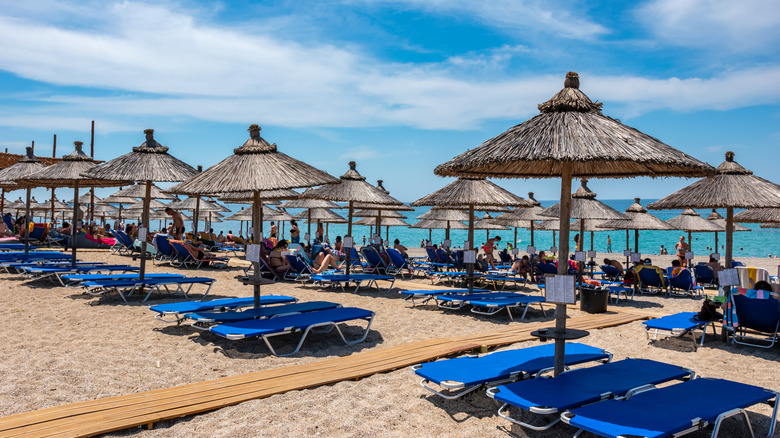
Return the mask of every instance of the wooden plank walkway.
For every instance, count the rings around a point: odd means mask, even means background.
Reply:
[[[155,422],[209,411],[251,400],[295,390],[299,390],[369,376],[377,373],[386,372],[477,348],[497,346],[532,340],[531,331],[551,325],[549,321],[530,324],[514,324],[510,327],[488,332],[422,341],[303,364],[168,388],[58,406],[0,418],[0,437],[90,436],[128,428],[147,425],[151,427]],[[570,318],[567,327],[590,330],[620,325],[645,318],[636,314],[611,312],[604,314]]]

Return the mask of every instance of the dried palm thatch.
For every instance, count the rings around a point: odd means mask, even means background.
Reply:
[[[157,200],[152,199],[149,203],[149,209],[164,209],[169,206]],[[134,203],[129,205],[125,210],[143,210],[144,206],[144,201],[137,201]]]
[[[355,202],[353,205],[354,208],[359,209],[368,209],[375,210],[379,209],[383,210],[389,208],[387,205],[359,202]],[[391,210],[400,211],[412,211],[415,209],[403,203],[399,205],[393,205]]]
[[[618,211],[595,199],[596,194],[587,187],[588,180],[584,178],[581,181],[581,186],[575,193],[571,195],[571,204],[570,217],[577,219],[600,219],[602,220],[613,219],[623,220],[627,218]],[[556,217],[560,217],[560,202],[544,210],[540,214],[541,216]]]
[[[118,181],[115,179],[103,179],[83,175],[98,166],[94,159],[85,154],[82,150],[83,143],[79,141],[74,142],[75,150],[71,153],[64,156],[60,162],[19,179],[19,183],[35,187],[73,187],[77,184],[82,187],[92,186],[103,187],[109,187],[129,184],[129,181]]]
[[[15,164],[4,169],[0,170],[0,187],[13,190],[26,187],[27,186],[17,181],[23,178],[44,169],[45,165],[37,158],[33,154],[32,147],[26,147],[26,156]]]
[[[423,219],[410,226],[411,228],[430,229],[458,229],[462,230],[469,229],[467,225],[460,221],[452,221],[433,219]]]
[[[751,223],[780,223],[780,208],[751,208],[735,214],[734,219],[735,222]]]
[[[145,198],[145,185],[141,184],[134,184],[113,194],[115,196],[135,198]],[[171,200],[175,198],[172,195],[165,192],[153,183],[151,186],[151,198],[158,199]]]
[[[273,214],[269,215],[266,217],[264,216],[266,220],[273,221],[288,221],[293,219],[293,216],[289,213],[283,210],[278,210]]]
[[[359,202],[365,204],[373,204],[394,209],[404,207],[403,203],[366,182],[364,177],[359,174],[356,169],[356,162],[350,160],[349,165],[350,169],[342,176],[337,184],[331,184],[312,189],[303,193],[301,198],[323,199],[338,202],[348,202],[352,203]]]
[[[196,197],[189,197],[179,201],[174,201],[165,206],[176,210],[195,211],[197,207],[202,212],[219,212],[223,209],[215,203],[213,203],[205,199],[199,199]]]
[[[416,218],[422,220],[432,220],[455,221],[465,221],[469,220],[468,214],[462,210],[444,209],[434,208],[426,212]]]
[[[602,114],[602,103],[595,103],[579,90],[579,79],[576,73],[568,72],[565,87],[551,99],[539,106],[540,114],[522,123],[437,167],[433,173],[442,176],[476,176],[506,178],[547,178],[564,174],[563,164],[570,164],[573,177],[616,178],[642,176],[678,176],[685,177],[706,176],[715,172],[712,167],[667,145],[659,140]]]
[[[381,216],[382,219],[389,218],[394,218],[403,219],[407,217],[393,210],[373,210],[361,209],[353,212],[353,217],[370,218],[375,218]]]
[[[676,229],[664,221],[648,213],[646,209],[640,204],[640,198],[634,198],[635,202],[628,208],[624,214],[628,220],[612,220],[601,223],[605,227],[613,229],[640,230],[671,230]]]
[[[168,147],[163,146],[153,138],[154,129],[145,129],[146,141],[137,147],[133,147],[131,152],[109,161],[88,171],[86,176],[101,179],[109,179],[125,181],[139,181],[176,182],[185,180],[195,175],[196,171],[193,167],[168,154]]]
[[[209,202],[219,208],[219,211],[225,213],[232,213],[231,209],[221,204],[216,200],[212,197],[208,199]]]
[[[315,199],[304,197],[305,194],[311,190],[311,188],[306,188],[304,192],[297,197],[283,203],[278,207],[288,209],[293,208],[317,208],[338,209],[343,207],[338,204],[327,200]]]
[[[25,201],[21,199],[21,196],[19,199],[13,202],[8,205],[8,208],[18,210],[25,209],[26,205]]]
[[[336,179],[327,173],[278,151],[276,144],[270,144],[260,136],[261,127],[254,124],[249,126],[250,137],[242,146],[234,149],[234,154],[190,179],[169,189],[168,192],[191,195],[203,195],[227,193],[264,191],[282,189],[290,189],[336,183]]]
[[[474,223],[474,229],[487,230],[506,230],[511,229],[504,225],[495,222],[493,218],[487,213],[485,215]]]
[[[461,177],[442,188],[411,203],[412,207],[423,206],[437,206],[451,208],[473,208],[481,210],[494,211],[495,207],[502,208],[507,207],[532,206],[528,201],[509,192],[484,178],[476,177]]]
[[[742,232],[751,231],[753,230],[749,228],[739,224],[735,223],[734,225],[733,223],[734,230],[732,231],[737,232]],[[716,219],[711,219],[707,218],[716,224],[724,230],[725,230],[726,226],[726,221],[724,218]]]
[[[348,220],[327,208],[311,208],[311,215],[309,218],[309,211],[303,211],[293,216],[294,219],[304,221],[320,221],[326,223],[347,223]]]
[[[760,228],[765,228],[763,229],[772,228],[780,228],[780,223],[778,222],[774,222],[770,223],[765,223],[760,225]]]
[[[106,205],[110,204],[134,204],[139,201],[135,198],[116,196],[113,194],[95,203],[106,204]]]
[[[702,217],[691,208],[685,210],[679,215],[665,221],[675,229],[690,232],[721,232],[725,229],[717,224]]]
[[[275,190],[260,191],[260,198],[267,204],[273,203],[273,201],[296,199],[299,195],[299,193],[289,189],[279,189]],[[250,204],[253,202],[254,193],[248,190],[247,192],[225,193],[215,195],[220,200],[227,203]]]
[[[92,194],[88,192],[82,195],[78,198],[80,204],[88,204],[91,202],[92,198]],[[96,204],[101,203],[99,202],[103,200],[97,196],[94,196],[94,200]],[[72,199],[67,201],[67,203],[72,204],[73,200]]]
[[[94,210],[95,214],[101,215],[106,214],[104,215],[115,214],[116,210],[112,207],[107,205],[97,204],[99,205],[95,205]]]
[[[71,206],[56,199],[56,196],[53,203],[54,205],[53,207],[54,211],[66,211],[71,209]],[[39,205],[40,209],[45,210],[52,210],[52,200],[50,199]]]
[[[400,218],[387,218],[383,217],[381,221],[381,226],[387,227],[394,226],[404,226],[408,227],[410,225]],[[376,219],[372,217],[365,217],[353,223],[355,224],[353,225],[373,226],[376,224]]]

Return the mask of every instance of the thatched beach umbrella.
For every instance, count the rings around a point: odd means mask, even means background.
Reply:
[[[70,210],[71,206],[65,203],[60,201],[54,195],[51,200],[50,198],[39,206],[46,211],[54,212],[51,217],[52,221],[54,220],[56,212]]]
[[[464,250],[476,249],[474,238],[475,209],[487,211],[503,210],[507,207],[532,206],[529,202],[524,199],[513,194],[482,177],[461,177],[442,188],[411,203],[410,206],[432,206],[467,209],[469,218],[468,241],[470,245],[467,249],[464,245]],[[473,292],[473,263],[468,263],[467,274],[469,285],[469,290]]]
[[[535,238],[534,233],[535,221],[540,221],[549,220],[550,217],[539,215],[544,209],[539,201],[535,200],[533,192],[528,192],[528,201],[533,205],[530,207],[518,208],[506,213],[504,213],[495,218],[496,221],[508,226],[515,227],[514,245],[516,245],[517,239],[517,228],[528,228],[530,231],[530,245],[535,247]]]
[[[400,226],[408,227],[411,225],[400,218],[382,218],[381,226],[386,227],[385,241],[389,241],[389,227]],[[372,227],[376,224],[376,217],[363,217],[354,223],[354,225],[360,225]],[[378,229],[375,233],[381,236],[381,229]]]
[[[489,238],[489,234],[491,230],[508,230],[511,228],[498,222],[497,223],[494,219],[489,213],[485,213],[482,218],[479,219],[474,222],[474,230],[486,230],[486,242]]]
[[[445,240],[450,240],[450,229],[466,229],[468,228],[458,228],[458,221],[468,221],[469,219],[468,214],[462,210],[441,208],[432,208],[432,209],[415,218],[424,221],[430,220],[437,221],[441,221],[445,225],[442,227],[436,226],[432,227],[437,229],[441,228],[445,229]],[[424,228],[433,229],[426,226],[421,226]],[[452,227],[447,224],[448,222],[452,223]],[[433,222],[429,225],[437,224],[437,222]],[[429,231],[429,241],[431,234]]]
[[[551,99],[539,106],[540,114],[526,121],[437,167],[434,172],[441,176],[475,176],[509,178],[540,178],[561,177],[561,213],[559,218],[561,231],[558,268],[560,274],[566,274],[568,266],[571,180],[575,177],[620,178],[640,176],[676,176],[687,177],[704,176],[714,173],[712,167],[671,147],[652,137],[602,114],[601,103],[595,103],[579,90],[579,79],[577,73],[569,72],[566,77],[564,88]],[[566,306],[560,303],[557,308],[555,333],[562,336],[566,331]],[[565,341],[556,338],[555,359],[555,375],[562,373]]]
[[[261,129],[258,124],[249,125],[250,138],[241,146],[234,149],[234,154],[188,180],[171,188],[168,192],[191,195],[211,195],[219,193],[231,193],[251,191],[253,195],[253,221],[255,242],[259,242],[262,231],[262,222],[261,209],[262,203],[261,192],[271,190],[299,188],[338,182],[335,178],[325,172],[304,163],[278,151],[276,144],[271,144],[260,136]],[[255,308],[260,306],[260,262],[253,262],[254,275],[253,284],[254,288]]]
[[[711,213],[706,219],[715,223],[725,230],[727,225],[726,220],[713,208]],[[750,228],[740,225],[736,219],[737,214],[735,214],[735,219],[733,225],[733,232],[741,232],[752,231]],[[715,240],[714,252],[718,253],[718,231],[714,232]]]
[[[601,223],[601,226],[608,227],[612,229],[626,229],[626,250],[629,250],[629,230],[634,230],[634,252],[639,254],[638,243],[640,230],[673,230],[674,228],[664,221],[648,213],[646,209],[640,204],[641,198],[634,198],[635,203],[628,207],[623,215],[629,219],[625,220],[612,220]]]
[[[733,250],[733,238],[734,208],[773,208],[780,207],[780,186],[756,176],[734,161],[734,152],[728,151],[725,155],[726,160],[718,166],[717,173],[713,176],[702,179],[662,199],[649,204],[648,208],[655,209],[714,208],[725,208],[727,213],[726,220],[726,243],[725,266],[731,267]]]
[[[692,239],[691,234],[694,232],[713,232],[724,231],[724,228],[717,224],[702,217],[691,208],[685,210],[679,215],[665,221],[675,229],[684,231],[688,233],[688,246],[692,252]]]
[[[468,230],[468,226],[462,222],[457,220],[426,219],[423,219],[410,226],[410,228],[427,229],[429,230],[429,241],[432,240],[432,229],[446,229],[445,240],[450,240],[449,231],[452,229]]]
[[[25,157],[16,163],[4,169],[0,170],[0,188],[13,190],[22,188],[26,188],[25,216],[27,221],[24,232],[25,238],[25,254],[29,253],[29,223],[31,223],[30,213],[31,195],[31,187],[22,184],[17,181],[46,167],[33,155],[32,147],[27,147]]]
[[[760,225],[760,229],[761,228],[767,229],[780,228],[780,222],[773,222],[769,223],[765,223]]]
[[[72,249],[72,264],[75,265],[77,258],[77,230],[79,226],[79,186],[92,187],[106,187],[126,185],[128,181],[118,181],[114,179],[104,179],[84,175],[99,165],[94,160],[82,151],[83,142],[74,141],[75,151],[63,157],[61,161],[18,180],[24,184],[34,187],[72,187],[74,191],[73,214],[73,222],[71,226],[71,237],[69,243]]]
[[[133,148],[131,152],[102,164],[88,172],[87,176],[99,179],[108,179],[140,182],[145,184],[144,205],[142,223],[142,228],[149,229],[149,204],[151,200],[151,188],[153,182],[175,182],[182,181],[194,175],[196,171],[193,167],[174,157],[168,153],[168,147],[162,145],[153,138],[154,129],[147,129],[143,131],[147,140],[139,146]],[[147,239],[142,239],[140,270],[139,275],[142,280],[145,276]]]
[[[135,184],[115,192],[112,196],[117,196],[135,198],[143,199],[145,196],[145,192],[146,188],[144,184]],[[150,194],[151,198],[156,199],[173,200],[174,198],[172,195],[165,192],[153,183],[151,186]]]
[[[311,210],[315,208],[334,209],[340,209],[342,206],[327,200],[302,197],[302,195],[307,193],[311,188],[306,188],[303,193],[296,198],[294,198],[279,205],[279,208],[290,209],[307,209],[308,213],[311,213]],[[299,215],[295,215],[295,219],[300,220],[307,220],[307,226],[308,228],[307,233],[311,238],[311,224],[313,219],[309,214],[302,218]]]
[[[139,201],[135,198],[128,197],[122,196],[117,196],[113,194],[99,201],[96,201],[96,203],[105,205],[109,205],[113,206],[113,204],[118,205],[118,219],[121,220],[122,216],[123,204],[132,205],[137,203]]]
[[[734,222],[753,223],[780,223],[780,208],[751,208],[742,211],[734,215]]]
[[[348,203],[347,234],[345,238],[352,238],[352,229],[354,206],[356,202],[381,206],[385,206],[390,209],[405,206],[401,202],[377,188],[366,182],[364,177],[356,171],[356,161],[350,161],[348,171],[341,176],[338,183],[319,187],[305,192],[300,196],[304,198],[321,199]],[[346,251],[346,272],[349,276],[351,251]]]

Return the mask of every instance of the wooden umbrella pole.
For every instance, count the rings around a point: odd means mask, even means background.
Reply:
[[[54,203],[55,199],[55,188],[51,187],[51,222],[54,222],[55,214],[55,207]],[[56,158],[56,152],[57,136],[55,133],[53,136],[53,141],[52,158]]]
[[[388,226],[390,225],[386,226],[386,237],[385,241],[388,242],[389,242],[390,238],[389,240],[389,230],[390,226]]]
[[[352,238],[352,246],[353,248],[356,244],[355,240],[352,236],[353,207],[353,201],[349,201],[348,206],[348,225],[347,236],[344,237],[348,237]],[[350,275],[351,255],[352,249],[350,248],[346,251],[346,275]]]
[[[308,208],[308,212],[307,225],[308,229],[307,234],[309,237],[309,239],[307,239],[307,244],[311,245],[311,208]]]
[[[630,238],[629,229],[626,229],[626,250],[629,251],[630,251]],[[625,268],[628,269],[629,267],[630,260],[629,256],[626,256],[626,264]]]
[[[255,238],[254,244],[262,244],[257,240],[261,233],[262,211],[262,202],[260,198],[260,191],[253,191],[253,204],[252,211],[253,231]],[[253,261],[253,268],[254,286],[253,284],[254,307],[256,308],[260,307],[260,281],[261,277],[259,261]]]
[[[715,242],[714,251],[712,252],[719,253],[718,240],[718,232],[715,232]]]
[[[95,203],[94,188],[93,186],[90,190],[90,221],[94,221],[94,209]]]
[[[446,222],[445,236],[445,240],[450,240],[450,222],[448,219]]]
[[[514,239],[512,245],[513,249],[517,244],[517,239],[518,231],[518,227],[514,227]]]
[[[561,187],[560,210],[559,226],[560,230],[559,236],[558,261],[558,274],[564,275],[568,274],[569,238],[571,195],[572,167],[570,163],[562,163]],[[555,339],[554,377],[562,374],[564,367],[565,339]],[[556,304],[556,324],[555,329],[556,333],[563,334],[566,332],[566,304]]]
[[[143,204],[142,227],[146,229],[146,233],[148,233],[149,227],[149,212],[151,197],[151,193],[152,181],[146,181],[144,201]],[[139,278],[143,280],[145,276],[146,263],[147,241],[146,236],[142,236],[144,237],[141,241],[141,261],[139,274]]]
[[[198,235],[199,217],[200,196],[196,196],[196,202],[193,220],[194,221],[193,232],[193,240],[196,240]]]
[[[474,239],[474,205],[470,203],[469,208],[469,221],[468,236],[469,248],[464,247],[464,251],[471,250],[475,248]],[[474,281],[473,273],[474,271],[474,263],[467,263],[467,275],[469,287],[469,293],[473,293]]]
[[[30,231],[29,227],[30,223],[30,211],[31,193],[31,189],[29,186],[26,190],[26,200],[25,219],[25,223],[23,224],[25,228],[24,232],[25,238],[25,254],[29,254],[29,235]]]
[[[635,249],[634,253],[639,253],[638,248],[639,230],[637,229],[638,230],[634,230]]]
[[[732,269],[733,251],[733,240],[734,220],[734,216],[733,207],[727,207],[726,224],[726,250],[724,267],[727,269]]]
[[[530,238],[531,246],[534,246],[534,221],[530,221],[530,230],[531,236]],[[516,245],[516,242],[515,243]]]
[[[688,250],[691,251],[692,251],[692,232],[690,231],[688,231]],[[689,261],[689,265],[690,267],[690,263]]]
[[[77,261],[77,249],[77,230],[79,202],[78,195],[79,197],[79,184],[77,180],[74,185],[73,215],[73,222],[71,226],[71,242],[72,260],[72,265],[75,266]]]

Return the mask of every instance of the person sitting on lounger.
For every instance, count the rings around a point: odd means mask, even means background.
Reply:
[[[518,275],[522,275],[526,279],[529,272],[530,274],[532,267],[528,255],[524,255],[522,258],[514,262],[511,269]]]
[[[671,277],[675,277],[679,275],[685,268],[681,266],[681,265],[680,261],[676,259],[672,261],[672,270],[670,274]]]
[[[604,259],[604,264],[607,265],[615,267],[619,272],[622,275],[624,272],[624,268],[620,262],[616,260],[607,258]]]
[[[724,267],[723,266],[719,264],[718,260],[713,257],[710,257],[709,262],[705,264],[710,267],[713,271],[714,277],[717,281],[718,278],[718,272],[724,269]]]
[[[278,272],[281,271],[286,271],[290,269],[290,266],[287,261],[286,257],[284,257],[283,252],[287,250],[288,244],[287,240],[280,240],[276,245],[272,251],[270,252],[269,257],[271,268]]]
[[[407,249],[406,247],[400,244],[400,240],[399,239],[395,239],[393,248],[397,250],[404,258],[408,258]]]
[[[315,274],[320,273],[326,270],[331,267],[335,269],[341,269],[333,255],[324,253],[320,251],[313,262],[314,267],[313,271]]]
[[[216,257],[216,255],[206,250],[205,247],[197,246],[188,242],[183,241],[184,246],[193,254],[196,255],[198,260],[202,260],[205,258],[212,258]]]

